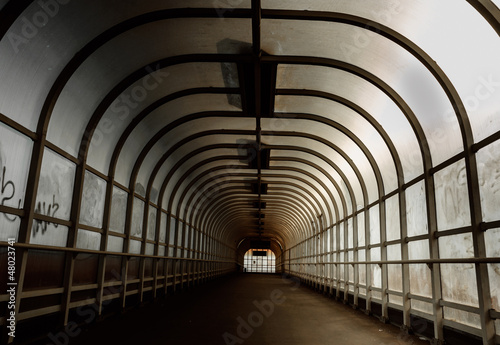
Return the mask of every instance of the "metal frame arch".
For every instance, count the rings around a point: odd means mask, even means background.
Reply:
[[[284,181],[280,181],[278,182],[272,182],[272,184],[281,184],[285,185],[292,186],[300,190],[309,195],[309,197],[313,199],[314,203],[310,201],[308,202],[316,209],[315,203],[321,210],[322,208],[319,202],[313,194],[306,188],[297,183],[288,182]],[[200,206],[200,208],[204,213],[208,212],[213,205],[211,204],[207,206],[208,205],[205,204],[210,203],[211,198],[206,198],[205,202]],[[191,208],[193,210],[198,210],[198,209],[197,205],[200,199],[200,197],[199,196],[195,203]],[[196,215],[197,219],[202,218],[204,218],[199,213]],[[190,218],[194,217],[194,212],[192,212]],[[194,221],[198,223],[198,220]],[[227,181],[228,183],[232,181]]]
[[[325,139],[319,140],[315,140],[319,137],[317,137],[310,135],[301,134],[300,132],[295,132],[287,134],[291,132],[280,132],[274,131],[269,133],[270,135],[281,136],[295,136],[311,140],[320,142],[340,155],[347,163],[351,168],[355,174],[360,184],[365,200],[365,204],[368,204],[369,202],[368,194],[365,182],[363,176],[359,170],[356,165],[348,155],[341,148],[337,146],[333,143]],[[314,155],[314,151],[305,147],[299,147],[295,150],[310,153]],[[286,147],[291,145],[270,145],[270,147]],[[337,168],[336,171],[340,174],[341,169],[335,164],[332,165]]]
[[[316,187],[316,186],[306,179],[295,176],[291,176],[284,174],[266,174],[265,177],[267,178],[271,178],[275,177],[280,178],[290,178],[290,179],[298,181],[306,185],[313,190],[322,198],[326,206],[328,204],[326,199],[325,198],[324,194],[320,193],[320,192]],[[253,175],[249,175],[252,176],[253,178]]]
[[[288,234],[287,238],[295,233],[300,234],[300,232],[304,230],[303,226],[299,226],[297,223],[298,221],[290,218],[290,215],[294,215],[294,211],[288,207],[282,206],[275,211],[282,215],[282,221],[280,227],[275,227],[276,221],[270,223],[270,229],[267,225],[264,233],[269,234],[269,230],[273,229],[278,234],[282,237]],[[228,228],[234,224],[239,224],[238,227],[246,229],[254,236],[256,232],[253,226],[247,225],[239,225],[241,222],[237,220],[248,221],[248,217],[244,215],[237,217],[233,214],[226,214],[216,223],[211,223],[207,231],[211,231],[215,234]],[[246,236],[244,233],[233,233],[233,237],[238,238]],[[234,213],[238,214],[240,212],[236,211]]]
[[[209,179],[201,186],[199,187],[204,188],[205,184],[207,184],[217,180],[221,177],[235,176],[233,175],[235,174],[221,174],[223,175],[218,175],[213,178]],[[203,177],[203,175],[200,175],[190,183],[190,185],[186,187],[186,191],[187,190],[191,189],[191,185],[193,185],[197,183],[197,181]],[[219,169],[210,169],[211,171],[224,170],[223,166],[218,168]],[[248,177],[253,177],[256,175],[252,174],[249,174]],[[318,192],[320,190],[316,190],[316,193],[321,196],[322,194]],[[198,208],[196,202],[193,208]],[[205,203],[206,201],[212,199],[206,198],[206,199]],[[326,198],[324,201],[326,205]],[[197,223],[197,221],[194,222]]]
[[[340,187],[337,182],[333,178],[332,176],[327,173],[324,169],[317,165],[317,164],[293,157],[281,157],[273,157],[271,161],[282,162],[291,162],[298,163],[302,165],[306,165],[312,167],[327,178],[332,184],[335,188],[338,194],[341,201],[342,207],[344,211],[344,215],[348,215],[347,203],[345,197],[341,191]],[[351,201],[352,211],[355,212],[356,208],[355,195],[351,195]],[[337,218],[339,218],[339,214],[337,214]],[[280,168],[287,168],[285,167],[277,167]],[[332,203],[335,202],[333,198]],[[338,213],[338,209],[336,212]],[[275,166],[272,167],[275,168]]]
[[[228,186],[230,187],[221,188],[218,192],[218,197],[215,202],[208,205],[204,204],[201,207],[202,213],[209,213],[215,206],[217,202],[221,202],[228,195],[234,196],[234,193],[241,192],[240,194],[246,194],[251,196],[255,195],[248,193],[248,190],[241,190],[239,186]],[[304,205],[308,208],[313,207],[317,215],[318,212],[315,203],[318,202],[309,191],[309,196],[314,198],[315,202],[311,201],[308,197],[299,191],[287,188],[281,188],[278,190],[287,190],[295,194],[300,195],[307,203]],[[192,220],[194,214],[194,210],[189,216],[185,212],[185,217]],[[244,181],[232,180],[227,182],[227,184],[232,184],[236,182],[242,182]],[[291,183],[281,182],[281,184],[286,185],[291,185]],[[188,209],[193,210],[198,209],[194,207],[188,207]],[[212,200],[209,196],[206,200]],[[229,191],[232,191],[232,193],[225,193]],[[201,218],[205,217],[200,215]]]
[[[301,233],[306,230],[302,227],[296,225],[295,222],[290,219],[289,215],[291,214],[288,208],[284,207],[280,209],[277,209],[273,215],[275,217],[275,221],[266,226],[265,234],[274,234],[276,237],[284,239],[291,239],[295,237],[300,236]],[[233,233],[238,238],[244,237],[249,235],[252,236],[257,236],[255,231],[253,227],[243,226],[244,229],[248,229],[248,235],[241,233]],[[234,221],[229,219],[222,225],[222,229],[227,229],[232,223],[236,222],[236,218]],[[280,220],[277,223],[276,219]],[[265,235],[268,237],[270,235]]]
[[[367,111],[355,103],[338,95],[315,90],[299,89],[276,89],[276,95],[295,96],[306,96],[322,98],[338,103],[353,111],[359,115],[372,125],[372,126],[379,134],[387,146],[394,160],[396,172],[398,180],[403,181],[401,184],[404,184],[404,173],[399,153],[390,137],[380,123]]]
[[[228,193],[221,196],[215,203],[211,203],[209,206],[204,208],[198,216],[204,221],[200,223],[200,227],[206,226],[202,223],[207,223],[212,218],[216,218],[216,213],[224,207],[230,202],[235,203],[231,200],[223,200],[225,196],[234,196]],[[294,205],[300,210],[299,214],[306,213],[303,209],[305,207],[309,209],[309,212],[312,212],[307,204],[303,203],[299,203],[295,202]],[[248,208],[252,213],[255,212],[255,208]],[[289,216],[290,216],[293,220],[294,216],[292,212]],[[244,205],[248,205],[248,202],[245,202]],[[301,226],[305,226],[306,222]],[[207,217],[204,215],[208,213]],[[304,219],[308,219],[305,216]],[[248,197],[245,199],[248,200]]]

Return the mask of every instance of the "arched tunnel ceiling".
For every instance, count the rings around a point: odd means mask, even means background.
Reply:
[[[61,153],[94,174],[181,219],[233,244],[258,235],[273,238],[289,246],[363,209],[420,178],[427,171],[470,151],[472,145],[500,131],[499,97],[490,97],[491,89],[500,78],[499,9],[489,0],[397,1],[192,1],[55,0],[46,2],[24,1],[0,1],[0,34],[4,35],[0,45],[0,113],[22,125],[15,128],[41,139],[39,153],[47,146]]]

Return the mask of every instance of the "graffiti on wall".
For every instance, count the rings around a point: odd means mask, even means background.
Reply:
[[[38,202],[35,209],[35,213],[51,217],[55,217],[58,210],[60,206],[56,201],[56,197],[54,194],[51,203],[42,202]],[[58,227],[58,224],[52,224],[52,223],[36,219],[34,221],[33,234],[34,236],[41,231],[41,234],[43,234],[47,231],[47,227],[51,224],[56,228]]]
[[[7,166],[2,166],[2,173],[0,183],[1,187],[0,192],[0,205],[5,206],[7,202],[13,199],[16,191],[16,187],[13,181],[6,178]],[[15,221],[15,217],[4,213],[4,216],[8,221],[13,222]],[[18,201],[18,207],[21,207],[22,200],[20,198]],[[0,159],[0,168],[2,165],[2,163]]]

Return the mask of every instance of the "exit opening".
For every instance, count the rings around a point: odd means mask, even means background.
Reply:
[[[276,257],[274,253],[269,249],[250,249],[245,253],[244,260],[244,272],[265,273],[276,273]]]

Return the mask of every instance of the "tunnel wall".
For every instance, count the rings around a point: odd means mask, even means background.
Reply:
[[[473,336],[462,342],[480,344],[484,322],[481,315],[484,311],[480,306],[491,305],[491,310],[485,311],[493,317],[498,317],[500,294],[500,274],[497,263],[479,264],[500,256],[500,216],[499,209],[498,176],[500,141],[488,140],[474,144],[474,155],[460,154],[391,193],[381,196],[379,200],[333,224],[287,249],[283,256],[283,266],[286,273],[299,278],[305,283],[335,298],[379,317],[385,322],[392,322],[432,339],[444,336],[451,344],[459,343],[460,331]],[[483,222],[473,225],[475,203],[480,203]],[[477,166],[478,176],[471,176],[465,172],[468,164]],[[496,342],[500,334],[500,321],[496,320]]]
[[[499,340],[500,136],[498,84],[499,10],[490,0],[440,1],[346,2],[336,8],[331,1],[269,1],[252,9],[259,1],[243,1],[231,8],[206,8],[202,1],[168,2],[153,0],[140,3],[114,0],[52,1],[59,15],[49,16],[44,1],[0,1],[0,257],[1,268],[9,266],[9,251],[15,250],[17,294],[12,305],[9,293],[0,292],[1,323],[5,334],[9,306],[14,306],[21,335],[36,324],[65,325],[72,320],[91,321],[110,311],[122,310],[158,296],[237,270],[242,258],[235,245],[244,238],[266,234],[280,242],[285,253],[277,256],[278,269],[358,308],[442,342],[451,329],[480,337],[485,345]],[[257,117],[251,103],[265,97],[265,116]],[[261,83],[239,85],[238,77],[265,77]],[[262,160],[249,161],[251,145]],[[258,57],[246,54],[253,42]],[[2,275],[0,283],[5,286],[10,275]],[[79,316],[91,306],[90,318]]]
[[[12,248],[15,253],[15,275],[17,294],[15,300],[18,341],[32,338],[73,322],[85,325],[102,317],[204,282],[238,270],[234,248],[167,212],[138,193],[132,195],[129,189],[92,170],[85,169],[82,179],[78,179],[77,167],[80,161],[55,145],[44,148],[39,176],[28,184],[29,166],[36,152],[37,135],[0,114],[0,169],[1,173],[0,262],[5,268]],[[5,288],[0,295],[2,338],[7,335],[10,296]],[[23,205],[30,201],[28,193],[36,184],[38,189],[33,193],[34,211],[29,228]],[[6,287],[10,276],[6,272],[0,276],[0,286]],[[75,203],[80,206],[76,213]]]

